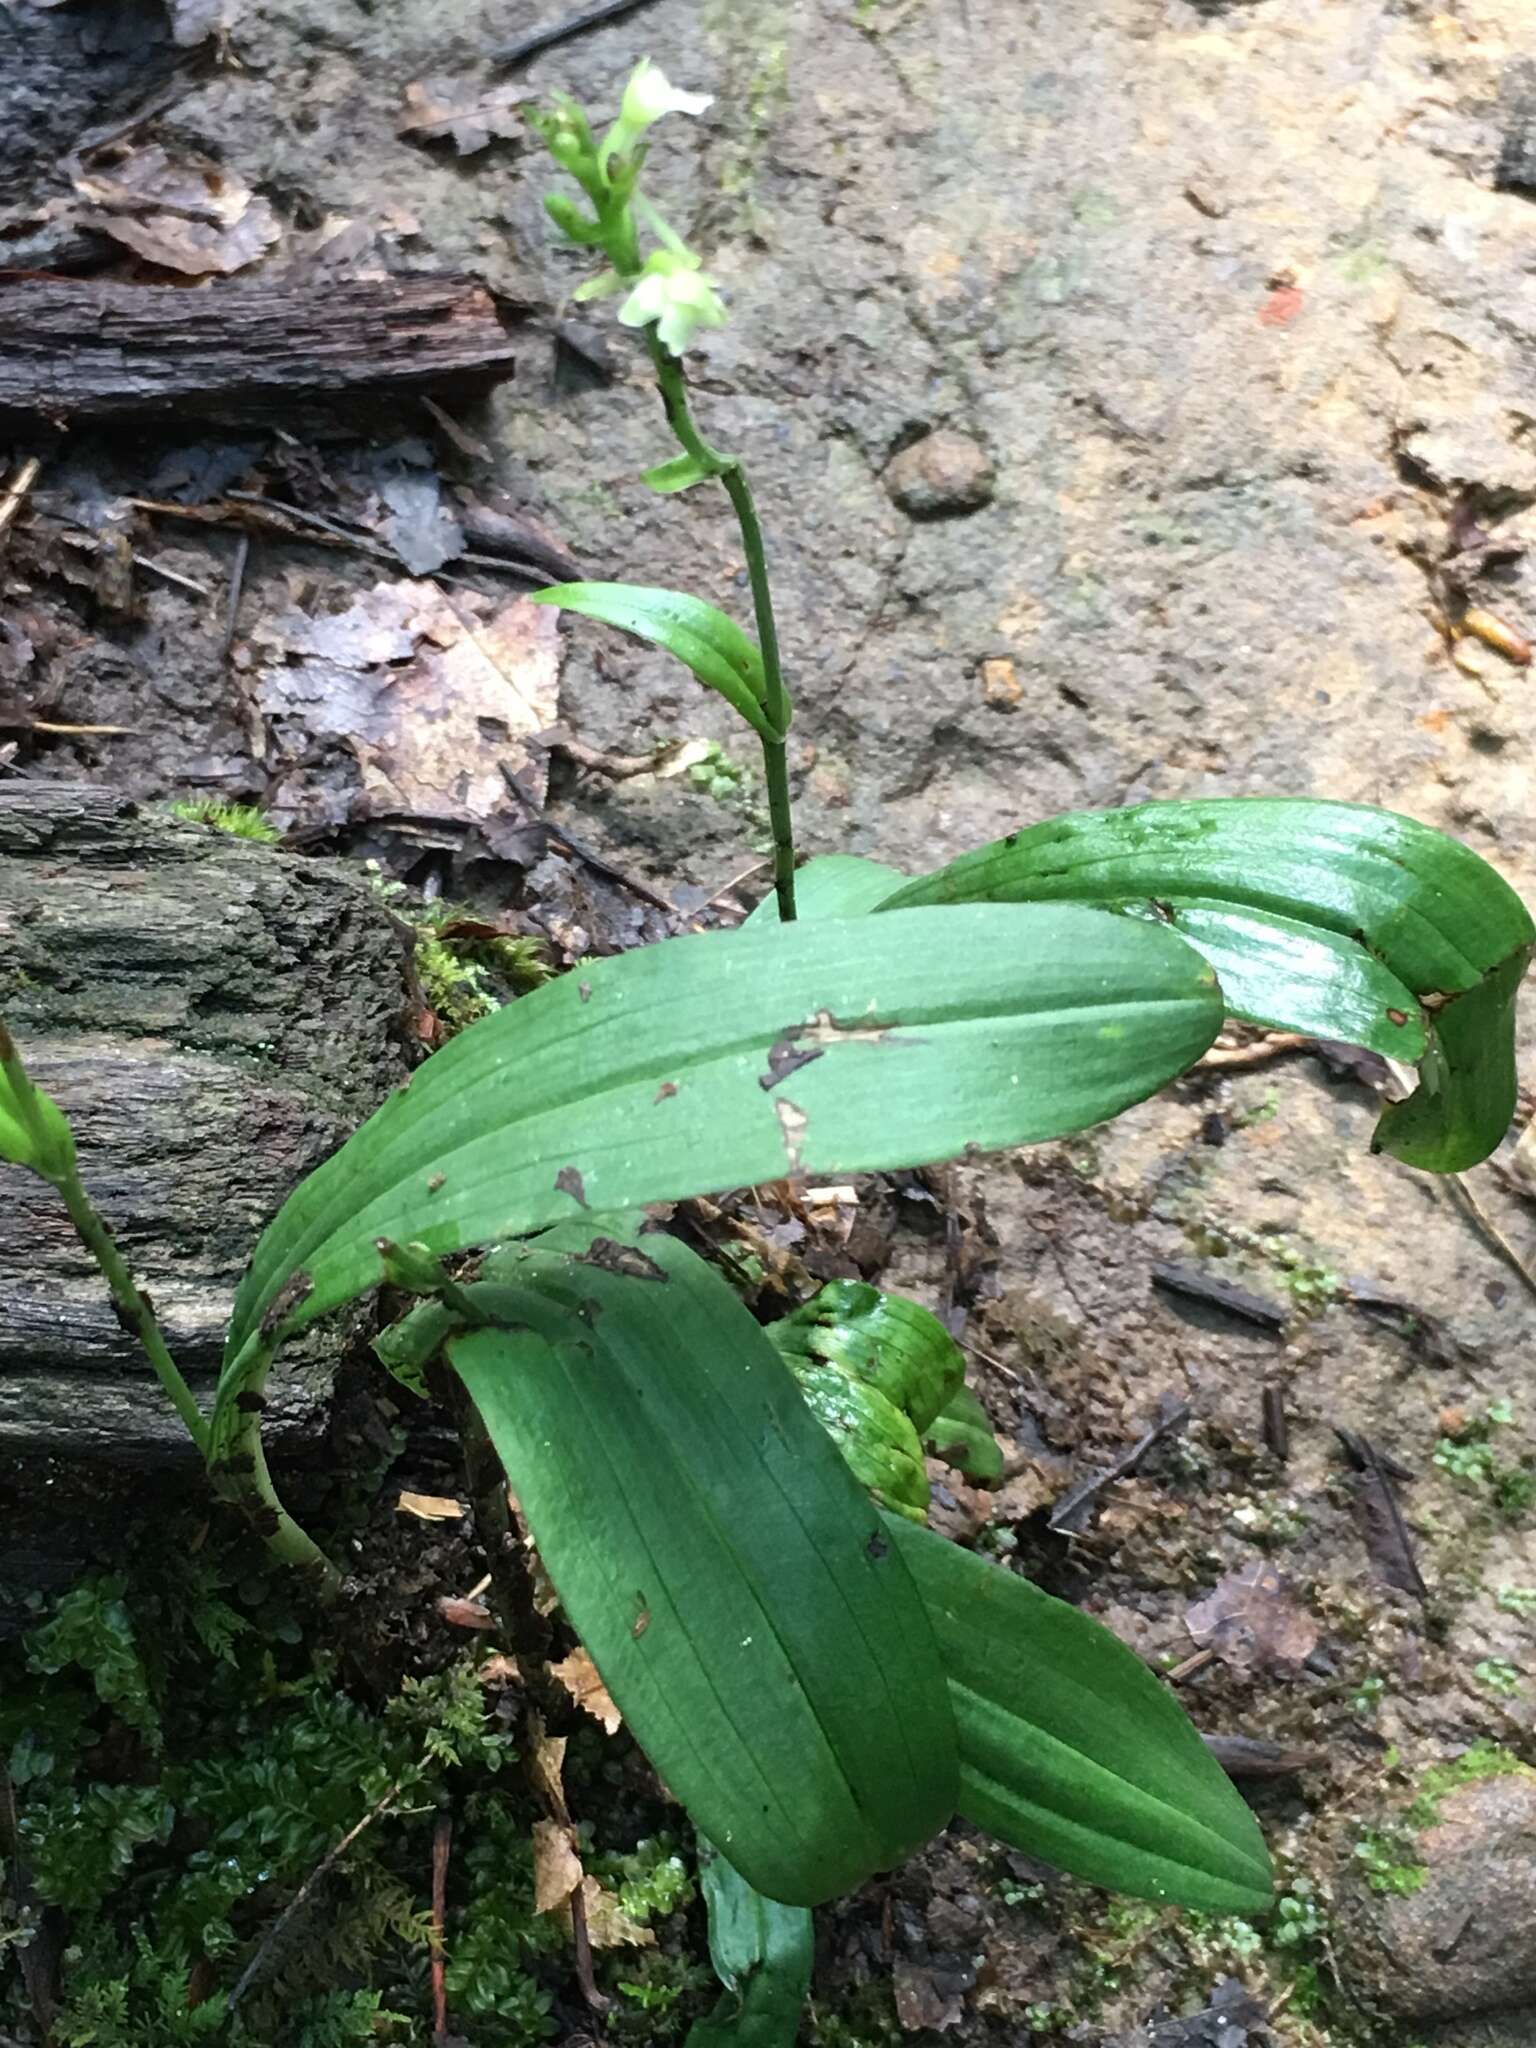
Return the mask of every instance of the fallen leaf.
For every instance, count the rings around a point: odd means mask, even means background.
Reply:
[[[583,1882],[583,1868],[575,1847],[574,1832],[567,1823],[542,1818],[533,1824],[532,1837],[536,1914],[549,1913],[564,1904]]]
[[[899,2023],[906,2032],[933,2031],[943,2032],[962,2024],[963,2004],[958,1996],[940,1990],[931,1972],[911,1960],[901,1959],[895,1964],[893,1975],[894,2002]]]
[[[612,1700],[592,1660],[584,1648],[578,1647],[565,1659],[550,1666],[551,1674],[560,1681],[578,1705],[601,1724],[609,1735],[615,1734],[622,1725],[622,1716]]]
[[[335,739],[351,746],[360,767],[366,815],[477,825],[509,807],[506,776],[514,772],[536,802],[543,799],[548,757],[527,742],[554,719],[558,702],[559,640],[555,614],[522,598],[505,601],[468,590],[450,598],[432,584],[405,581],[379,585],[339,613],[312,617],[293,609],[255,625],[251,638],[278,657],[256,672],[256,698],[263,715],[300,724],[309,739]]]
[[[464,1517],[466,1510],[457,1499],[402,1491],[397,1499],[397,1512],[408,1514],[427,1521],[457,1521]]]
[[[436,1603],[437,1614],[447,1625],[487,1632],[495,1627],[495,1620],[489,1609],[480,1600],[451,1596],[441,1596]]]
[[[589,1941],[594,1949],[656,1946],[656,1936],[652,1929],[639,1923],[626,1913],[615,1894],[605,1889],[592,1876],[585,1876],[580,1887]]]
[[[542,1721],[534,1715],[530,1722],[531,1742],[529,1760],[530,1775],[535,1789],[551,1814],[565,1823],[569,1818],[563,1791],[563,1766],[567,1743],[567,1737],[554,1737],[546,1734]]]
[[[481,1686],[522,1683],[522,1675],[516,1658],[497,1652],[485,1659],[478,1668],[476,1675]]]
[[[1287,327],[1298,315],[1302,309],[1304,298],[1302,291],[1294,285],[1280,285],[1273,289],[1260,309],[1258,316],[1259,324],[1271,327]]]
[[[250,265],[282,235],[273,207],[233,172],[209,159],[192,155],[174,160],[161,145],[148,145],[108,163],[79,168],[74,177],[76,192],[85,204],[77,223],[113,238],[151,263],[191,276],[227,274]]]
[[[1273,1562],[1260,1560],[1221,1579],[1207,1598],[1188,1609],[1185,1623],[1196,1646],[1212,1649],[1223,1662],[1239,1671],[1300,1666],[1316,1647],[1319,1633],[1316,1623],[1300,1604]]]
[[[522,109],[533,102],[514,87],[476,96],[472,85],[436,77],[407,84],[404,91],[406,110],[397,122],[397,134],[419,142],[451,140],[460,157],[478,153],[494,139],[522,139],[528,130]]]
[[[463,552],[465,543],[464,530],[442,503],[441,484],[435,472],[428,470],[404,471],[384,483],[382,496],[390,511],[378,529],[414,576],[430,575]]]

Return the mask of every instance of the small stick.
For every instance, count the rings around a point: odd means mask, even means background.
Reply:
[[[1289,1456],[1289,1429],[1284,1388],[1275,1382],[1264,1386],[1262,1398],[1263,1430],[1266,1443],[1273,1455],[1283,1464]]]
[[[160,577],[165,581],[203,598],[213,595],[209,587],[172,569],[155,559],[134,552],[130,557],[134,565]]]
[[[388,1789],[375,1804],[326,1854],[267,1932],[230,1994],[226,2010],[232,2012],[263,1972],[267,1958],[296,1914],[356,1839],[389,1808],[399,1794],[400,1786],[398,1782]]]
[[[1165,1677],[1170,1684],[1180,1683],[1204,1669],[1215,1659],[1216,1652],[1210,1648],[1205,1648],[1196,1652],[1166,1672]]]
[[[0,498],[0,538],[4,535],[15,520],[23,502],[41,470],[41,458],[29,457],[22,464]]]
[[[434,2018],[434,2048],[447,2048],[449,2037],[445,1968],[446,1883],[452,1832],[452,1814],[445,1810],[440,1812],[435,1823],[432,1848],[431,1947],[431,1978]]]
[[[1521,1280],[1529,1293],[1536,1297],[1536,1276],[1507,1237],[1484,1209],[1461,1174],[1452,1174],[1446,1177],[1455,1193],[1477,1226]]]
[[[593,1965],[591,1944],[582,1887],[578,1885],[569,1898],[572,1928],[573,1956],[578,1984],[587,2008],[596,2015],[607,2013],[611,2002],[597,1987]]]
[[[221,647],[221,659],[228,660],[236,629],[244,579],[250,552],[251,543],[249,533],[243,530],[238,534],[231,572],[226,609],[225,627]]]
[[[649,4],[651,0],[607,0],[603,4],[529,36],[492,54],[489,62],[494,70],[509,70],[526,62],[545,50],[623,17]]]

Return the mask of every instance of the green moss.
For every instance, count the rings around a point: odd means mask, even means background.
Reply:
[[[202,825],[233,837],[265,844],[277,844],[283,835],[256,806],[229,803],[215,798],[177,800],[168,806],[169,814],[180,821]]]
[[[1414,1857],[1412,1839],[1399,1828],[1368,1831],[1355,1845],[1354,1854],[1369,1888],[1380,1893],[1407,1896],[1421,1890],[1428,1877],[1427,1867]]]
[[[428,1896],[435,1814],[451,1802],[457,1819],[449,1892],[450,1982],[476,2048],[522,2048],[553,2034],[553,1993],[568,1977],[566,1929],[533,1909],[531,1803],[508,1766],[516,1754],[475,1673],[478,1646],[446,1670],[408,1681],[382,1704],[352,1697],[332,1656],[304,1643],[315,1618],[289,1607],[287,1586],[270,1589],[239,1552],[220,1559],[160,1530],[153,1567],[85,1580],[0,1655],[0,1759],[16,1794],[16,1852],[37,1903],[68,1914],[69,1945],[62,1956],[57,2048],[168,2048],[205,2040],[229,2048],[345,2048],[345,2043],[422,2041],[420,2016],[429,2010]],[[0,1942],[0,2036],[31,2037],[14,1940]],[[341,1870],[276,1934],[281,1918],[337,1843],[362,1822]],[[641,1855],[636,1875],[659,1909],[680,1883],[664,1855]],[[234,2013],[229,1995],[255,1957],[259,1972]]]
[[[1440,1818],[1440,1803],[1444,1796],[1464,1785],[1498,1777],[1516,1775],[1536,1777],[1536,1772],[1509,1751],[1491,1742],[1478,1741],[1457,1757],[1429,1768],[1420,1777],[1415,1798],[1406,1810],[1405,1819],[1413,1829],[1422,1830],[1436,1825]]]

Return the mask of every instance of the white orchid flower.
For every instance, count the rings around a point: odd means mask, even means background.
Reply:
[[[668,113],[678,112],[693,116],[701,115],[712,103],[712,95],[686,92],[673,86],[659,66],[647,58],[641,60],[630,76],[623,95],[618,119],[603,142],[601,156],[604,165],[615,154],[627,155],[649,127]]]
[[[701,260],[694,252],[663,249],[652,252],[618,315],[620,323],[634,328],[654,323],[663,346],[674,356],[682,356],[699,327],[717,327],[725,323],[726,310],[700,265]]]

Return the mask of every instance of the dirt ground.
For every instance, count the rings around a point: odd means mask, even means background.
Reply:
[[[562,88],[601,108],[642,53],[716,104],[657,144],[656,185],[729,294],[730,318],[692,365],[706,430],[747,460],[768,527],[796,720],[790,751],[805,850],[868,853],[917,869],[1049,812],[1189,794],[1309,794],[1384,804],[1459,834],[1534,896],[1531,673],[1489,644],[1440,632],[1456,508],[1510,550],[1463,593],[1518,634],[1536,625],[1536,210],[1536,19],[1522,0],[1104,0],[1090,9],[1026,0],[658,0],[516,72],[514,97]],[[1513,2048],[1536,2037],[1536,1822],[1519,1773],[1453,1787],[1427,1834],[1402,1819],[1433,1770],[1478,1744],[1536,1763],[1536,1516],[1522,1479],[1536,1452],[1536,1216],[1511,1153],[1448,1186],[1368,1154],[1380,1074],[1302,1051],[1204,1071],[1102,1133],[951,1176],[952,1232],[904,1219],[892,1275],[929,1299],[962,1289],[978,1384],[1018,1454],[995,1500],[948,1487],[944,1512],[1173,1669],[1202,1728],[1267,1746],[1251,1785],[1292,1909],[1269,1930],[1114,1909],[961,1835],[823,1920],[815,2039],[834,2043],[1071,2041],[1117,2048],[1329,2048],[1370,2038],[1402,2048]],[[685,586],[740,612],[746,577],[721,503],[645,492],[637,473],[669,452],[641,362],[568,293],[583,273],[541,223],[548,168],[515,132],[469,151],[398,132],[409,86],[462,110],[492,88],[483,55],[528,26],[524,7],[279,0],[248,6],[145,134],[220,164],[269,202],[279,232],[264,263],[475,271],[518,307],[516,374],[449,439],[422,414],[400,428],[427,448],[398,457],[533,521],[592,575]],[[271,695],[273,619],[344,609],[399,575],[353,552],[256,541],[225,661],[232,530],[117,514],[134,547],[210,594],[137,571],[129,600],[40,572],[8,595],[31,640],[13,685],[54,723],[127,728],[107,737],[19,734],[14,766],[157,797],[207,793],[267,804],[297,842],[508,890],[515,808],[477,870],[459,830],[402,841],[356,803],[358,764]],[[14,7],[0,31],[11,227],[70,190],[61,152],[163,76],[175,56],[160,8]],[[567,752],[551,769],[552,814],[685,908],[721,889],[751,861],[763,828],[747,778],[595,774]],[[588,629],[565,633],[552,710],[580,747],[630,757],[671,736],[747,753],[728,718],[659,655]],[[38,493],[164,498],[207,433],[51,440]],[[289,495],[314,507],[338,477],[361,504],[379,479],[351,444],[259,427],[234,442],[243,463],[286,462]],[[1145,1431],[1168,1395],[1191,1412],[1069,1537],[1047,1529],[1050,1505]],[[1189,1611],[1232,1575],[1266,1565],[1234,1638],[1204,1658]],[[1398,1462],[1403,1535],[1340,1445],[1342,1429]],[[1237,1312],[1169,1289],[1169,1265],[1247,1290]],[[926,436],[964,437],[926,498],[910,482]],[[1287,1456],[1265,1428],[1265,1390],[1288,1414]]]

